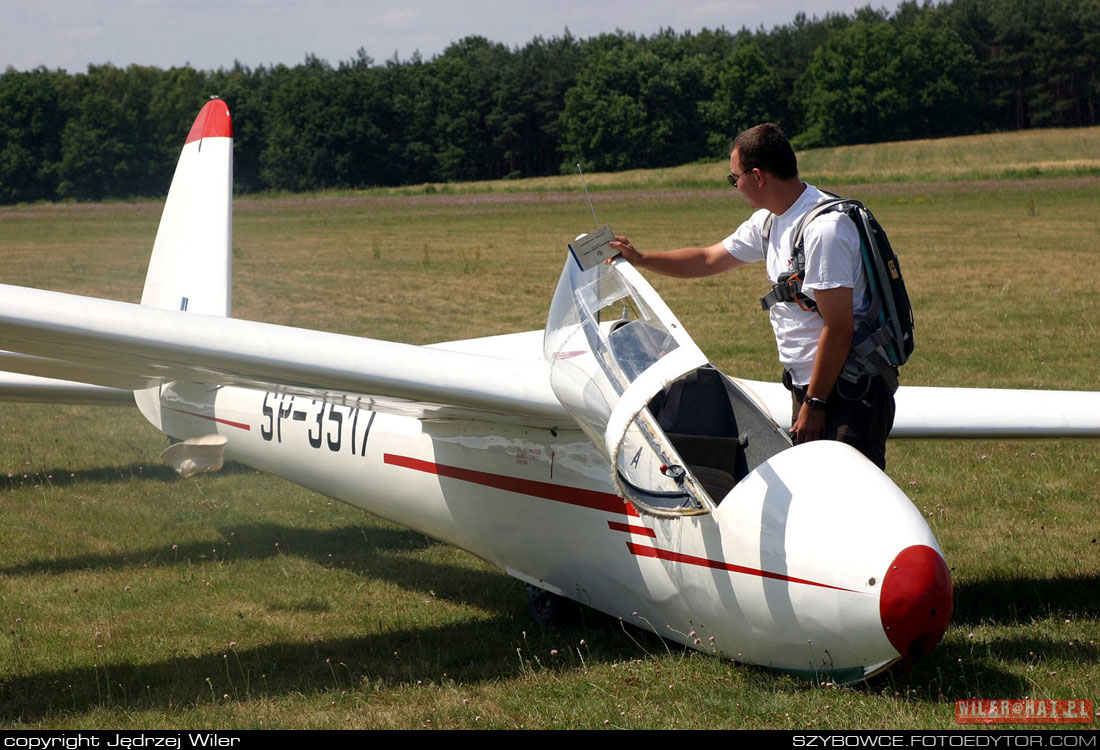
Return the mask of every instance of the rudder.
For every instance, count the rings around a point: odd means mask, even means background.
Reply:
[[[163,309],[225,317],[231,316],[232,218],[232,127],[228,107],[222,100],[212,99],[203,106],[190,129],[177,164],[154,243],[140,304]],[[142,414],[158,429],[164,430],[160,386],[134,391],[135,401]]]
[[[232,208],[232,131],[230,113],[224,101],[214,98],[204,106],[194,121],[178,161],[154,244],[141,301],[142,305],[227,317],[231,314]]]

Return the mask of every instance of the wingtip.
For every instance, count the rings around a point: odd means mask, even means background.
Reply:
[[[186,140],[189,143],[203,138],[218,137],[232,138],[232,128],[229,110],[224,101],[219,99],[212,99],[200,111],[194,122]]]

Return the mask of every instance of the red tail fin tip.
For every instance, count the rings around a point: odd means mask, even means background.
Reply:
[[[230,114],[227,106],[223,100],[217,99],[208,102],[201,110],[196,118],[186,139],[186,144],[203,138],[218,137],[232,138],[232,128]]]

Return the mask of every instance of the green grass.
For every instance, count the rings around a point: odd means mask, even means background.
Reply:
[[[849,688],[814,685],[669,647],[652,635],[591,612],[577,626],[542,631],[527,620],[522,585],[471,556],[243,466],[181,482],[155,460],[165,441],[132,410],[6,404],[0,412],[0,723],[8,727],[481,727],[952,728],[954,699],[968,697],[1097,698],[1100,693],[1100,528],[1097,518],[1098,445],[1088,441],[898,441],[889,447],[889,473],[928,519],[953,569],[958,609],[943,643],[908,674]],[[237,316],[416,343],[542,327],[567,240],[590,225],[588,207],[575,196],[455,196],[426,197],[330,196],[240,201],[235,216],[235,307]],[[1098,389],[1096,271],[1100,180],[1051,177],[1032,181],[858,184],[845,190],[870,204],[900,253],[917,314],[917,350],[904,375],[906,384]],[[141,203],[0,208],[2,281],[135,301],[138,297],[160,207]],[[706,352],[729,373],[757,378],[776,378],[774,342],[755,301],[764,289],[761,269],[749,269],[702,281],[651,279]],[[748,215],[748,208],[726,190],[656,195],[642,190],[599,197],[600,215],[645,251],[715,241]]]
[[[806,179],[824,185],[838,185],[989,180],[1013,180],[1044,177],[1100,176],[1100,127],[1085,128],[1037,130],[890,143],[811,149],[798,153],[800,169]],[[591,191],[605,191],[726,189],[725,176],[729,172],[727,155],[717,154],[713,160],[669,168],[586,174],[586,183]],[[582,195],[581,177],[572,168],[564,175],[513,180],[492,180],[461,183],[432,183],[391,188],[372,188],[356,191],[325,191],[326,195],[363,196],[464,195],[486,193],[528,193],[567,192]]]
[[[1100,128],[1085,128],[1019,131],[1010,133],[816,149],[800,154],[800,166],[805,173],[823,182],[840,183],[939,181],[962,181],[992,179],[1014,179],[1045,176],[1095,176],[1100,174]]]

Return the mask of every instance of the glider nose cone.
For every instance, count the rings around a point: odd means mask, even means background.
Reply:
[[[945,561],[938,551],[926,545],[913,545],[901,551],[892,562],[883,580],[880,598],[880,615],[883,628],[890,642],[902,657],[909,659],[919,658],[931,650],[940,640],[946,631],[953,609],[951,580]]]

